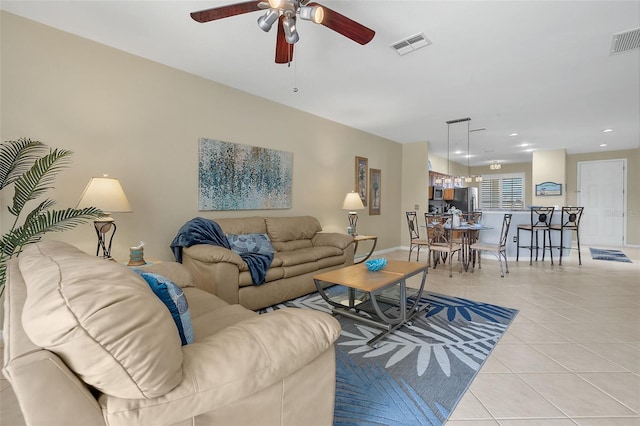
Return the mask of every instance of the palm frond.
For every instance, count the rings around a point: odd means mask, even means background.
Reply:
[[[19,216],[26,203],[37,198],[48,190],[53,188],[52,184],[57,173],[70,164],[72,154],[70,150],[52,150],[46,155],[36,160],[32,167],[20,176],[15,182],[15,192],[13,200],[13,205],[9,209],[10,213],[17,217]]]
[[[25,172],[29,169],[35,160],[41,156],[46,148],[46,145],[38,141],[33,141],[27,138],[21,138],[16,141],[6,141],[0,144],[0,190],[15,181]]]
[[[49,210],[33,216],[30,215],[30,220],[12,230],[4,235],[0,241],[0,256],[6,259],[10,258],[19,253],[25,245],[38,241],[42,235],[48,232],[59,232],[72,229],[79,224],[84,223],[88,220],[105,215],[101,210],[93,207],[78,209],[68,208],[64,210]]]
[[[43,201],[35,208],[28,214],[23,223],[31,223],[35,217],[41,214],[45,211],[51,208],[56,204],[54,200],[48,198]]]

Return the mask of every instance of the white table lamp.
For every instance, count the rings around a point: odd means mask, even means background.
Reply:
[[[131,207],[127,198],[118,179],[103,175],[103,177],[93,177],[86,186],[77,204],[77,208],[90,207],[95,207],[105,212],[105,216],[94,220],[94,224],[98,239],[96,257],[100,254],[102,248],[102,258],[111,259],[111,246],[116,230],[115,220],[111,217],[111,213],[132,212]],[[112,228],[113,230],[107,244],[107,235]]]
[[[348,217],[349,225],[352,231],[352,235],[355,236],[357,235],[356,228],[358,217],[356,210],[364,209],[364,206],[359,194],[355,192],[351,192],[346,195],[343,203],[342,210],[349,210]]]

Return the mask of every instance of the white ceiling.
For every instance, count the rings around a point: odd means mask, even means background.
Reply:
[[[306,21],[298,21],[299,42],[295,46],[294,61],[290,66],[274,63],[276,28],[265,34],[255,23],[261,11],[201,24],[190,19],[189,12],[230,4],[240,0],[160,1],[62,1],[0,0],[1,9],[221,83],[401,143],[430,141],[432,154],[448,158],[447,121],[470,116],[470,129],[487,128],[470,134],[470,165],[485,165],[495,160],[507,163],[531,161],[531,150],[566,149],[568,154],[638,148],[640,144],[640,49],[609,56],[613,34],[640,27],[640,1],[383,1],[361,0],[319,2],[377,31],[373,41],[363,47],[323,26]],[[467,164],[467,123],[450,125],[450,160]],[[401,57],[389,45],[421,32],[434,44]],[[613,128],[614,132],[602,133],[604,128]]]

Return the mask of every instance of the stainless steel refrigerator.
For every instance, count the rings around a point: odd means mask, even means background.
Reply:
[[[467,188],[454,188],[454,200],[449,203],[464,212],[470,212],[477,211],[478,207],[478,188],[474,187]]]

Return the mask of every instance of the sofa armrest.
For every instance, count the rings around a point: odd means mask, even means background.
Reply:
[[[77,376],[54,354],[45,350],[39,350],[14,360],[4,368],[3,372],[12,384],[12,388],[20,403],[20,407],[27,424],[40,425],[50,424],[79,425],[104,425],[105,423],[100,406],[85,383],[81,382]]]
[[[324,232],[320,233],[316,233],[312,240],[313,246],[333,246],[343,250],[350,245],[353,241],[353,237],[349,235],[345,234],[337,233]]]
[[[192,276],[195,286],[217,296],[230,304],[235,304],[239,303],[239,279],[240,269],[244,266],[246,269],[246,264],[239,255],[229,250],[222,247],[207,245],[195,245],[187,248],[183,248],[183,257],[182,262],[184,266],[188,268]]]
[[[174,389],[162,397],[135,401],[105,396],[99,401],[105,410],[108,423],[112,425],[124,425],[129,423],[133,415],[147,424],[163,423],[172,424],[184,420],[184,412],[194,416],[221,408],[261,391],[283,380],[313,361],[332,347],[340,332],[340,326],[336,319],[323,312],[291,308],[279,310],[242,321],[183,348],[183,381]],[[318,371],[319,375],[336,374],[332,371]]]
[[[220,246],[201,244],[183,248],[183,256],[185,253],[195,260],[208,263],[214,263],[223,262],[235,264],[240,268],[247,265],[246,264],[243,259],[236,253],[230,250]]]

